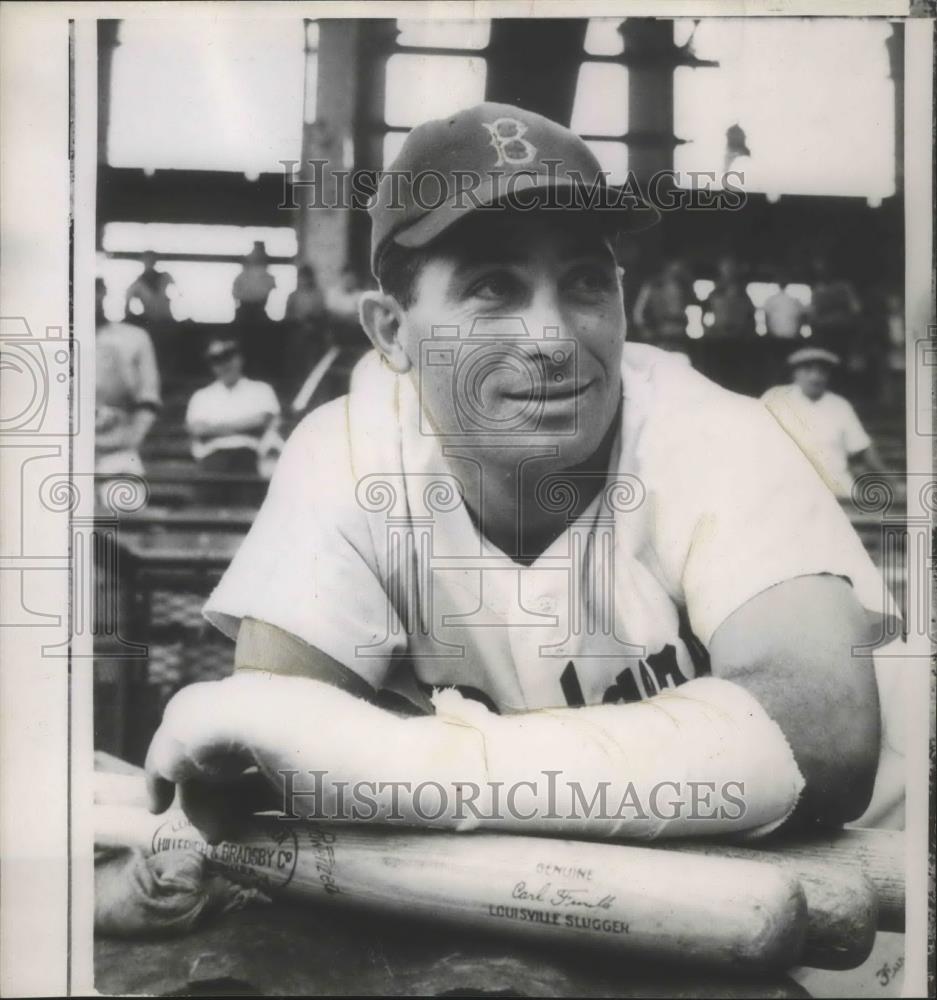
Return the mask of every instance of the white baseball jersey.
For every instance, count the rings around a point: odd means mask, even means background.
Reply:
[[[256,521],[205,609],[208,619],[234,638],[243,616],[270,622],[327,653],[373,684],[418,700],[430,686],[457,686],[502,711],[637,700],[706,672],[710,637],[733,611],[774,584],[806,574],[834,574],[849,579],[864,607],[877,614],[892,610],[879,575],[833,495],[760,401],[727,392],[655,347],[625,346],[621,421],[607,482],[583,514],[530,565],[519,565],[497,549],[476,530],[437,439],[423,432],[414,384],[366,357],[354,374],[350,395],[313,411],[292,433]],[[562,481],[545,478],[538,502],[568,504]]]
[[[843,497],[850,496],[854,480],[848,466],[848,458],[866,450],[872,443],[852,405],[844,398],[832,392],[826,392],[817,400],[809,399],[798,385],[790,384],[769,389],[762,398],[767,407],[804,452],[837,495]]]

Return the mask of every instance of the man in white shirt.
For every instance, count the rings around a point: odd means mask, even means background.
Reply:
[[[805,321],[806,311],[802,303],[789,292],[787,282],[782,279],[778,291],[767,298],[764,304],[765,323],[768,336],[788,341],[796,339],[800,334]]]
[[[238,344],[233,340],[215,339],[208,346],[205,356],[216,379],[211,384],[195,392],[189,402],[186,414],[186,425],[192,439],[192,455],[206,473],[257,475],[262,459],[282,446],[278,432],[280,413],[280,404],[270,384],[244,377],[242,358]]]
[[[883,471],[883,466],[874,446],[851,404],[843,397],[828,390],[831,369],[840,363],[838,356],[823,348],[806,347],[792,353],[787,360],[792,372],[792,384],[777,386],[767,391],[762,398],[767,407],[798,445],[836,496],[842,498],[850,497],[854,480],[853,469],[875,472]]]
[[[105,282],[99,277],[96,281],[96,338],[95,342],[96,386],[96,434],[95,438],[96,472],[101,475],[144,474],[140,448],[153,424],[161,406],[160,377],[152,341],[145,330],[135,324],[108,321],[104,313]]]
[[[452,197],[434,207],[382,184],[372,206],[372,267],[382,290],[364,294],[360,318],[376,350],[356,368],[349,395],[317,409],[292,433],[256,522],[206,608],[206,616],[237,641],[234,677],[185,689],[171,702],[146,760],[152,809],[164,810],[180,785],[182,806],[210,838],[258,802],[256,766],[284,803],[287,774],[306,789],[320,775],[316,800],[296,812],[333,815],[341,788],[371,785],[373,810],[362,818],[419,825],[652,838],[726,832],[764,833],[796,817],[834,824],[860,816],[872,796],[879,751],[879,706],[870,648],[892,611],[880,579],[837,502],[761,403],[727,392],[657,348],[626,344],[621,279],[612,245],[614,232],[639,227],[652,210],[608,186],[590,149],[567,129],[519,107],[483,104],[413,130],[393,166],[396,177],[431,168]],[[699,822],[689,784],[710,781],[719,799],[728,779],[744,787],[742,812]],[[649,810],[577,810],[575,789],[619,799],[625,784]],[[445,807],[430,818],[408,794],[415,782],[434,786]],[[662,816],[651,800],[663,782],[674,811]],[[466,175],[477,182],[464,199]]]

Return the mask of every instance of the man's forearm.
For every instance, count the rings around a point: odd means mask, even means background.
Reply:
[[[274,755],[285,754],[288,741],[295,736],[289,789],[315,787],[317,814],[331,818],[366,819],[452,829],[486,828],[505,831],[647,838],[769,831],[792,813],[804,784],[783,734],[739,685],[709,677],[641,703],[551,710],[501,717],[449,690],[436,695],[436,716],[402,719],[328,686],[298,678],[272,678],[284,697],[284,711],[268,738]],[[294,726],[287,721],[307,697],[322,721],[311,732],[311,720]],[[367,815],[346,812],[362,788],[370,807]],[[304,815],[301,801],[291,814]]]
[[[130,424],[128,437],[130,446],[138,449],[145,439],[156,419],[156,411],[148,406],[143,406],[134,411]]]
[[[119,423],[109,430],[105,431],[97,431],[95,439],[96,450],[103,453],[126,449],[135,450],[139,448],[156,418],[156,414],[150,407],[137,409],[125,422]]]

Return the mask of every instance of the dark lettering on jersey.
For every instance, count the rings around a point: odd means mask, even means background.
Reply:
[[[699,639],[692,630],[687,612],[685,607],[680,607],[678,614],[678,635],[686,647],[694,667],[696,676],[702,676],[711,674],[711,663],[707,648]]]
[[[639,701],[643,698],[631,669],[626,667],[617,676],[614,684],[607,688],[603,696],[603,703],[633,702]]]
[[[668,644],[660,651],[639,662],[637,669],[637,679],[632,668],[625,668],[616,678],[615,683],[608,688],[603,696],[603,703],[635,702],[652,697],[668,687],[678,685],[683,679],[677,667],[676,650],[672,645]],[[672,683],[668,683],[668,679],[672,679]]]
[[[630,667],[626,667],[615,677],[615,682],[605,690],[602,700],[603,704],[636,702],[652,697],[664,690],[678,686],[686,680],[678,666],[676,648],[671,644],[667,644],[661,649],[638,662],[637,673]],[[570,660],[560,678],[562,691],[570,707],[584,705],[585,701],[574,664]]]
[[[581,707],[585,705],[585,700],[573,662],[569,661],[560,678],[561,688],[567,703],[570,707]]]
[[[675,647],[667,643],[659,652],[649,655],[641,663],[642,679],[648,672],[652,673],[654,679],[652,683],[655,689],[651,693],[658,693],[668,687],[676,687],[686,679],[678,667]]]

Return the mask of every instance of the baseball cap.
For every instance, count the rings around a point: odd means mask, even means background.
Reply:
[[[588,145],[569,129],[545,117],[517,106],[485,102],[443,119],[429,121],[412,129],[391,166],[382,175],[368,211],[372,221],[371,266],[376,275],[381,254],[390,242],[413,248],[426,246],[470,212],[515,204],[521,208],[546,207],[597,212],[612,231],[635,232],[657,223],[660,213],[632,186],[608,185],[600,164]]]
[[[222,359],[240,353],[240,345],[235,339],[213,338],[209,343],[205,351],[205,358],[210,362],[215,360]]]
[[[840,357],[831,351],[816,347],[806,347],[793,352],[787,359],[787,364],[792,367],[796,367],[800,365],[814,363],[824,363],[833,366],[838,366],[841,362]]]

